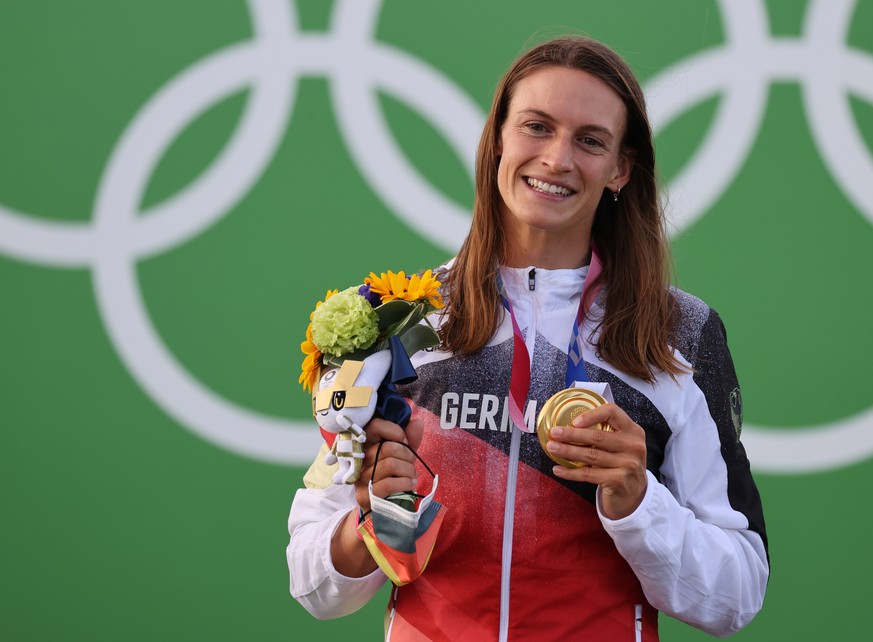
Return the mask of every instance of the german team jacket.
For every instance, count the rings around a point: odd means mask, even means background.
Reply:
[[[510,420],[507,401],[513,352],[513,328],[507,314],[485,349],[464,359],[440,350],[420,352],[412,359],[420,378],[401,390],[426,428],[419,453],[440,479],[436,499],[446,507],[445,518],[427,570],[411,584],[393,589],[387,610],[386,639],[463,641],[504,640],[658,640],[658,610],[715,635],[727,635],[743,627],[761,608],[769,574],[768,548],[761,503],[741,441],[742,399],[719,315],[698,299],[674,288],[682,312],[674,352],[690,371],[674,379],[661,372],[653,384],[630,376],[602,360],[596,350],[596,319],[602,312],[600,295],[582,328],[584,361],[590,381],[609,383],[615,402],[646,431],[648,485],[643,501],[629,517],[610,520],[598,510],[598,489],[590,484],[565,481],[552,475],[553,462],[543,453],[535,433],[520,431]],[[290,542],[287,549],[291,594],[318,619],[339,617],[357,610],[375,594],[387,578],[378,569],[364,578],[346,578],[336,571],[330,559],[330,539],[346,513],[357,509],[352,486],[330,485],[330,471],[322,461],[322,450],[295,496],[289,516]],[[524,418],[532,430],[538,410],[552,394],[564,388],[569,340],[587,270],[500,269],[531,358],[531,384]],[[420,491],[429,491],[429,475],[419,469]]]

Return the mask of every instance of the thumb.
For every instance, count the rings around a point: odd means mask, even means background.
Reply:
[[[408,445],[414,450],[418,449],[423,439],[424,427],[423,421],[419,419],[416,419],[409,422],[405,430],[406,437]]]

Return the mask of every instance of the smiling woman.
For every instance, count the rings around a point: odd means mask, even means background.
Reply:
[[[448,302],[448,317],[443,327],[444,345],[459,354],[469,354],[481,349],[497,327],[502,308],[496,286],[495,271],[497,264],[569,268],[587,264],[591,247],[597,246],[602,267],[600,282],[611,295],[605,300],[606,314],[600,321],[598,352],[623,371],[650,382],[656,369],[675,375],[685,370],[671,349],[678,311],[666,288],[669,264],[663,213],[658,200],[653,142],[643,91],[630,69],[614,51],[596,41],[570,38],[547,42],[524,54],[500,81],[478,148],[476,195],[472,228],[444,282],[453,293]],[[528,192],[529,181],[555,174],[555,161],[562,175],[576,174],[577,192],[561,200],[578,210],[581,237],[561,229],[550,235],[532,226],[512,223],[529,210],[516,194]],[[508,178],[520,161],[534,175]],[[539,161],[515,154],[533,147],[542,150]],[[535,136],[542,146],[512,144]],[[529,134],[512,134],[527,122]],[[555,187],[573,188],[552,177]],[[550,216],[554,217],[561,205],[552,203]],[[556,161],[555,152],[569,155]],[[571,137],[578,148],[567,146]]]
[[[627,110],[618,94],[594,76],[581,70],[559,67],[547,67],[531,74],[519,82],[513,93],[497,149],[500,159],[497,181],[503,204],[500,218],[508,239],[504,264],[515,267],[536,265],[546,268],[578,268],[588,263],[591,230],[596,211],[605,189],[617,193],[629,177],[631,164],[629,151],[622,148]]]
[[[425,572],[392,592],[386,638],[393,640],[657,640],[659,610],[716,635],[728,635],[746,625],[761,607],[769,574],[767,541],[760,500],[739,435],[742,414],[739,389],[719,316],[700,300],[668,286],[665,223],[657,195],[652,137],[641,88],[623,60],[606,46],[587,38],[563,38],[537,45],[514,63],[499,85],[479,145],[472,227],[457,257],[440,271],[447,306],[431,319],[441,336],[441,348],[413,356],[419,380],[399,388],[414,408],[407,428],[376,418],[367,425],[363,464],[355,487],[324,484],[331,474],[318,458],[292,504],[287,555],[293,596],[318,618],[340,617],[363,606],[387,579],[358,535],[359,516],[370,511],[371,502],[410,485],[448,507]],[[538,408],[545,410],[558,398],[599,383],[615,400],[562,418],[569,425],[552,425],[542,449],[534,430]],[[439,489],[415,460],[412,448],[439,474]]]

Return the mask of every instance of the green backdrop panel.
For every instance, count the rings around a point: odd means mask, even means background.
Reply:
[[[469,219],[472,162],[479,131],[497,79],[514,57],[535,39],[566,32],[593,34],[625,55],[647,88],[671,219],[677,282],[715,307],[725,319],[744,392],[747,444],[765,503],[773,570],[765,608],[738,640],[865,638],[872,521],[867,491],[873,478],[873,293],[873,3],[869,0],[661,0],[502,2],[378,0],[184,0],[0,3],[0,500],[3,510],[0,556],[0,637],[4,640],[285,640],[380,639],[386,590],[357,615],[318,623],[289,597],[284,555],[288,506],[320,439],[307,415],[310,402],[297,384],[301,342],[312,305],[330,288],[358,282],[371,270],[421,270],[451,257]],[[708,636],[662,616],[662,639],[692,641]]]

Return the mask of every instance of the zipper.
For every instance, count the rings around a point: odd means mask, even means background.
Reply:
[[[634,628],[635,630],[635,642],[642,642],[642,612],[643,608],[642,604],[637,604],[634,606],[635,616]]]
[[[508,637],[510,590],[510,581],[512,558],[512,546],[514,527],[514,512],[518,463],[520,447],[521,431],[514,426],[511,437],[504,516],[501,569],[500,606],[499,633],[499,642],[506,642]]]
[[[386,632],[385,638],[385,642],[389,642],[390,640],[393,624],[394,619],[396,611],[396,606],[399,587],[395,586],[393,592],[391,608],[389,615],[388,626]]]
[[[515,503],[520,445],[522,432],[518,427],[514,427],[512,431],[507,476],[506,496],[505,500],[501,568],[500,603],[499,633],[498,638],[499,642],[506,642],[508,638],[509,615],[510,609],[510,582],[512,559],[512,547],[514,527]],[[534,295],[530,295],[529,299],[528,322],[528,328],[525,343],[531,363],[531,371],[533,367],[533,354],[537,330]],[[535,290],[535,267],[528,272],[528,285],[530,293]],[[527,411],[523,415],[527,418]]]

